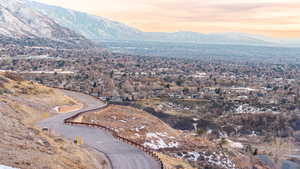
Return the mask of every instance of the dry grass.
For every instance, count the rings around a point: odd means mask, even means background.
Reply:
[[[2,90],[5,90],[5,93],[18,96],[23,95],[27,97],[34,97],[38,96],[40,98],[38,99],[43,99],[51,102],[49,103],[52,104],[64,105],[63,104],[71,105],[76,103],[76,101],[70,98],[65,96],[64,94],[57,90],[50,88],[47,87],[37,83],[29,81],[26,81],[21,78],[16,74],[10,73],[3,73],[5,74],[0,74],[0,75]],[[56,97],[51,97],[54,96]]]
[[[166,114],[178,116],[180,116],[184,117],[184,116],[188,117],[192,115],[192,114],[186,112],[184,113],[176,111],[170,108],[171,109],[166,109],[164,110],[160,108],[162,107],[159,107],[159,105],[167,103],[160,99],[144,99],[142,100],[137,101],[137,104],[147,107],[150,107],[155,109],[155,111],[160,111]]]
[[[53,93],[53,89],[49,88],[33,82],[27,81],[17,81],[11,80],[3,86],[10,91],[10,93],[17,95],[19,94],[32,95],[45,94],[49,94]]]
[[[97,112],[93,112],[87,113],[79,117],[74,121],[81,122],[96,123],[105,126],[116,129],[119,135],[140,143],[144,143],[147,140],[146,135],[148,133],[155,133],[157,132],[162,133],[166,133],[169,137],[173,137],[179,139],[179,136],[183,133],[180,131],[172,128],[159,119],[146,112],[131,107],[125,106],[110,105],[110,106]],[[163,139],[167,142],[172,141],[167,137]]]
[[[16,74],[10,73],[2,73],[0,76],[0,83],[1,85],[0,96],[3,95],[10,98],[9,102],[11,106],[15,108],[17,111],[24,112],[31,112],[26,114],[21,115],[25,116],[24,121],[32,124],[41,119],[46,118],[53,112],[53,108],[57,106],[67,106],[63,107],[63,111],[68,111],[65,109],[70,109],[69,106],[77,105],[76,109],[80,104],[75,100],[71,98],[66,96],[60,91],[55,89],[49,88],[34,82],[26,81],[21,78]],[[36,111],[36,110],[32,108],[34,106],[29,105],[30,102],[37,103],[37,107],[40,107],[40,111]]]
[[[65,110],[77,105],[78,109],[78,102],[75,100],[66,96],[58,90],[53,89],[34,83],[18,79],[18,77],[13,75],[4,76],[0,75],[1,90],[6,91],[0,94],[0,106],[2,121],[0,121],[0,133],[4,134],[0,142],[0,163],[18,168],[25,168],[29,169],[44,168],[67,169],[91,169],[98,168],[104,164],[102,157],[97,156],[93,153],[76,145],[71,144],[70,142],[46,132],[43,132],[34,128],[34,124],[40,120],[46,118],[54,112],[53,108],[57,106],[62,106],[67,105]]]
[[[23,95],[28,99],[33,100],[37,100],[43,103],[47,103],[47,104],[52,106],[52,108],[56,107],[57,106],[64,106],[69,107],[67,106],[82,105],[78,101],[65,95],[60,91],[55,89],[52,89],[52,92],[47,94],[43,93],[42,93],[35,95]]]
[[[250,156],[246,156],[242,154],[238,154],[238,156],[234,157],[232,157],[233,161],[235,161],[236,166],[237,168],[246,169],[253,169],[254,167],[258,169],[262,169],[262,167],[259,160],[254,157]],[[256,165],[259,164],[261,165]]]
[[[110,105],[110,106],[97,112],[90,112],[78,117],[75,121],[89,123],[98,124],[114,129],[121,136],[136,142],[140,144],[144,144],[146,142],[151,142],[153,141],[157,143],[158,139],[153,137],[147,137],[147,133],[154,133],[159,134],[161,139],[166,143],[177,142],[179,146],[178,148],[190,149],[194,149],[206,147],[213,149],[217,146],[212,142],[209,139],[206,135],[196,136],[191,133],[178,130],[172,128],[158,118],[144,111],[134,108],[127,106]],[[165,136],[160,135],[161,134]]]
[[[264,152],[272,157],[276,163],[280,162],[280,160],[284,160],[287,159],[288,155],[292,154],[293,152],[296,148],[296,146],[293,138],[276,138],[271,141],[273,142],[268,143],[263,145],[260,151],[264,151]]]
[[[156,153],[162,161],[164,165],[166,168],[167,169],[196,169],[191,166],[191,165],[184,161],[184,160],[172,157],[169,156],[161,153]]]
[[[82,105],[75,100],[64,95],[60,91],[52,90],[54,91],[46,95],[45,93],[36,95],[24,95],[24,94],[17,96],[8,96],[9,99],[6,100],[16,111],[21,112],[20,116],[23,116],[23,122],[27,124],[32,125],[39,121],[49,117],[55,115],[56,111],[54,111],[54,107],[59,106],[65,106],[69,108],[75,106],[76,109],[80,108]],[[67,111],[66,109],[63,110]]]
[[[96,168],[96,166],[101,165],[103,159],[100,159],[95,155],[93,153],[74,144],[69,141],[68,142],[64,140],[59,137],[55,137],[55,136],[43,133],[41,133],[41,136],[47,139],[51,145],[55,148],[56,152],[55,158],[57,162],[56,165],[57,168],[65,169],[66,168],[75,169]]]

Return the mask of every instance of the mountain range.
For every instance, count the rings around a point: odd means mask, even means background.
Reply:
[[[144,32],[138,29],[131,27],[119,22],[114,21],[101,17],[92,15],[85,13],[63,8],[55,6],[47,5],[42,3],[31,1],[30,4],[33,9],[36,9],[47,16],[48,16],[61,25],[66,27],[78,33],[95,42],[108,40],[109,41],[120,41],[124,40],[147,41],[174,42],[187,42],[196,43],[219,44],[259,45],[272,45],[283,46],[281,45],[290,46],[300,44],[300,40],[278,39],[271,38],[262,36],[243,33],[237,33],[233,32],[225,33],[217,33],[205,34],[194,32],[184,31],[168,33],[160,32]]]
[[[272,46],[296,46],[300,45],[300,40],[275,39],[262,36],[243,33],[220,33],[204,34],[193,32],[184,31],[171,33],[157,32],[144,32],[140,30],[115,21],[81,12],[41,3],[29,0],[0,0],[0,33],[1,37],[18,38],[40,38],[58,42],[63,42],[77,44],[88,44],[89,40],[94,42],[113,41],[146,41],[195,43],[206,44],[228,44],[249,45]]]

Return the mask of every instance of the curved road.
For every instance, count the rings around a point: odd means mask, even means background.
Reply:
[[[67,95],[79,101],[84,104],[84,107],[80,110],[58,115],[42,121],[37,124],[40,128],[46,127],[54,131],[58,134],[68,139],[73,139],[77,136],[83,137],[85,144],[95,149],[95,150],[104,152],[109,159],[112,165],[112,169],[160,169],[160,164],[155,160],[151,157],[142,151],[134,147],[124,143],[115,138],[109,133],[102,130],[96,128],[92,128],[81,126],[70,126],[64,124],[64,119],[68,118],[80,112],[104,107],[105,105],[104,103],[90,96],[81,93],[66,91],[62,91]]]

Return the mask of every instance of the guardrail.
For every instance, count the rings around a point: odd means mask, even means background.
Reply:
[[[90,127],[98,128],[106,131],[112,134],[112,136],[116,138],[121,141],[133,146],[146,153],[156,160],[160,164],[160,168],[163,169],[165,169],[165,167],[161,159],[156,155],[154,150],[148,148],[140,144],[126,138],[119,136],[117,132],[112,129],[102,125],[96,124],[87,123],[79,122],[74,122],[75,119],[80,116],[86,113],[93,111],[97,111],[105,108],[108,107],[109,104],[105,101],[95,96],[91,96],[93,97],[104,102],[105,104],[106,105],[102,107],[80,112],[68,118],[64,119],[64,123],[68,125],[78,125]],[[74,92],[78,92],[78,91],[67,89],[56,87],[50,87],[53,88],[64,90],[66,90]]]

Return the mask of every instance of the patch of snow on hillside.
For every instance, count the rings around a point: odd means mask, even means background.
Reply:
[[[242,143],[238,142],[230,141],[232,140],[227,139],[227,141],[230,147],[235,148],[243,149],[242,148],[244,147]]]
[[[125,120],[118,120],[123,123],[127,123],[127,121]]]
[[[136,128],[135,127],[134,131],[138,132],[143,129],[145,128],[145,126],[141,126]]]
[[[229,158],[225,156],[225,158],[223,155],[223,157],[220,155],[216,153],[212,154],[214,155],[204,156],[204,157],[208,162],[215,165],[220,166],[227,169],[235,169],[235,165]]]
[[[162,133],[158,132],[156,134],[162,137],[165,137],[171,139],[175,139],[175,137],[171,136],[169,136],[166,132]]]
[[[244,91],[257,91],[257,89],[255,89],[247,87],[238,87],[234,88],[230,88],[233,90]]]
[[[257,135],[255,131],[252,131],[252,134],[248,136],[252,137],[256,137]]]
[[[228,156],[221,152],[199,152],[193,151],[195,152],[181,152],[174,155],[178,158],[185,159],[189,161],[205,161],[209,163],[210,165],[214,165],[219,166],[226,169],[235,169],[236,167],[234,163],[232,162]]]
[[[191,161],[197,161],[200,156],[201,155],[197,152],[188,152],[188,156],[190,157],[186,158]]]
[[[168,137],[168,134],[166,132],[162,133],[157,132],[156,134],[163,137]]]
[[[146,136],[147,140],[151,140],[149,141],[147,141],[142,145],[148,147],[158,150],[156,149],[169,148],[173,148],[178,147],[179,144],[177,142],[173,141],[172,141],[168,143],[167,143],[160,137],[167,137],[169,136],[165,134],[167,133],[147,133]]]
[[[0,169],[16,169],[18,168],[13,168],[8,166],[0,165]]]
[[[53,109],[57,112],[61,112],[58,110],[60,109],[59,106],[57,106]]]
[[[236,107],[235,112],[238,114],[253,113],[251,114],[259,113],[261,110],[259,108],[253,107],[247,104],[242,104],[244,105],[240,105],[237,109]]]

